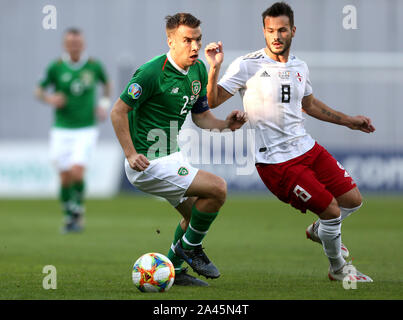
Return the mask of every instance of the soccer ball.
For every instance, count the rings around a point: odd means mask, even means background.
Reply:
[[[168,291],[173,284],[175,276],[175,271],[172,262],[165,256],[159,253],[148,253],[141,256],[134,264],[132,274],[132,280],[136,287],[142,292],[161,292]]]

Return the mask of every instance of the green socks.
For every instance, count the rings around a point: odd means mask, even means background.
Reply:
[[[173,242],[170,249],[168,253],[168,257],[173,264],[176,272],[180,272],[182,265],[184,261],[180,258],[175,255],[173,248],[176,244],[180,238],[182,243],[183,248],[187,250],[192,249],[196,246],[201,244],[203,239],[207,233],[208,230],[218,214],[218,212],[214,213],[205,213],[198,211],[193,204],[190,222],[186,232],[182,229],[179,223],[177,227],[175,233]]]
[[[187,250],[192,249],[196,246],[201,244],[208,230],[218,214],[218,212],[214,213],[209,213],[199,212],[193,204],[191,217],[189,225],[185,233],[182,238],[182,244],[183,248]]]
[[[176,229],[173,242],[167,256],[170,259],[174,266],[175,270],[175,272],[179,272],[183,263],[183,260],[175,255],[173,248],[176,244],[178,240],[182,238],[182,237],[185,232],[181,227],[180,223],[179,223]]]
[[[83,211],[84,193],[85,189],[85,185],[84,181],[80,181],[67,186],[61,186],[60,188],[59,197],[65,216],[71,216],[72,212]]]
[[[61,186],[59,194],[59,198],[62,205],[63,211],[66,217],[67,216],[71,216],[71,208],[72,192],[72,188],[69,184],[69,186]]]
[[[79,211],[83,211],[84,193],[85,189],[85,185],[84,181],[79,181],[74,183],[73,182],[72,188],[73,190],[74,202],[76,206],[76,210]]]

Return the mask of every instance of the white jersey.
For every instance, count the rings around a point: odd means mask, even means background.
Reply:
[[[290,55],[287,63],[282,63],[272,60],[263,49],[238,58],[231,64],[218,84],[233,95],[239,90],[243,100],[244,108],[248,115],[251,127],[255,130],[255,163],[280,163],[294,158],[307,152],[314,146],[315,142],[305,129],[301,102],[303,97],[312,94],[312,89],[309,77],[309,72],[306,63],[291,55]]]

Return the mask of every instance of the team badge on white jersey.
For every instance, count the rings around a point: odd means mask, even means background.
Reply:
[[[296,77],[299,82],[302,82],[303,80],[302,74],[300,72],[296,72]]]

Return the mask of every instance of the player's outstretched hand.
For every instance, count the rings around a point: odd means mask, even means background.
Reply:
[[[350,119],[350,123],[348,126],[350,129],[364,131],[362,132],[370,133],[375,131],[375,127],[373,126],[370,118],[360,115],[349,118]]]
[[[140,171],[144,171],[149,165],[150,164],[147,158],[142,154],[136,154],[132,156],[127,158],[128,161],[130,166],[133,170]]]
[[[243,126],[242,125],[248,121],[247,113],[239,110],[234,110],[227,116],[226,120],[228,123],[227,127],[231,130],[233,131],[238,129]]]
[[[207,61],[211,67],[213,67],[221,65],[224,59],[223,46],[221,41],[217,42],[219,43],[213,42],[208,44],[205,48],[205,54]]]

